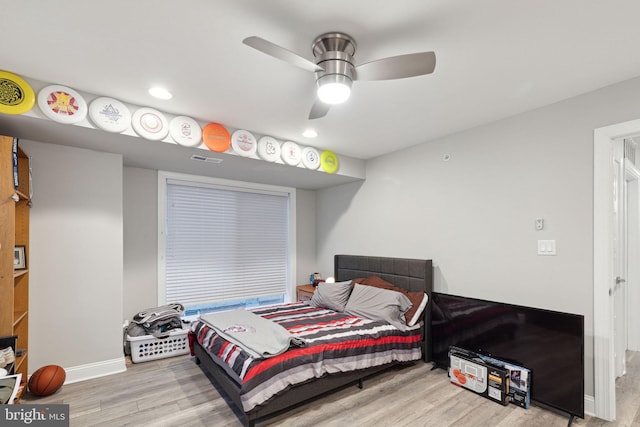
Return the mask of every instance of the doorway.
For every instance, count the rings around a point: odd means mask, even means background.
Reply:
[[[594,262],[594,378],[595,391],[594,402],[594,414],[598,417],[607,420],[615,420],[616,414],[615,378],[625,372],[624,351],[628,348],[633,349],[635,336],[634,328],[625,328],[631,319],[623,312],[631,314],[634,310],[627,310],[630,298],[638,298],[637,287],[627,286],[627,281],[637,281],[637,263],[625,263],[628,256],[633,257],[638,245],[638,233],[632,238],[626,238],[638,225],[637,198],[638,178],[634,177],[637,169],[628,172],[620,155],[620,147],[624,146],[622,140],[640,134],[640,120],[636,120],[594,130],[594,203],[593,208],[594,230],[594,244],[593,248]],[[635,204],[630,210],[625,209],[631,204]],[[629,215],[635,219],[628,221]]]
[[[636,166],[631,180],[627,180],[627,193],[628,233],[629,237],[628,246],[627,284],[627,307],[626,305],[628,323],[627,334],[627,350],[634,351],[640,351],[640,328],[636,326],[640,324],[640,312],[637,308],[640,304],[640,176],[640,172]],[[638,157],[635,164],[640,164]]]
[[[637,297],[636,292],[638,287],[637,274],[638,263],[629,261],[637,259],[637,255],[639,237],[638,232],[638,181],[640,173],[636,165],[636,150],[637,145],[633,138],[624,138],[613,141],[613,168],[614,172],[613,185],[613,217],[614,221],[613,234],[613,264],[615,279],[613,286],[613,320],[614,364],[615,379],[626,374],[626,351],[638,349],[633,344],[636,340],[637,330],[629,327],[637,316],[632,308],[637,306]]]

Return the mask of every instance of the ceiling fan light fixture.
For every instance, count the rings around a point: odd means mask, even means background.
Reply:
[[[339,104],[347,101],[350,96],[352,81],[343,75],[329,75],[317,80],[318,89],[317,87],[317,95],[320,100],[321,101],[327,104]]]
[[[433,73],[436,63],[435,52],[419,52],[383,58],[355,66],[354,57],[356,50],[356,44],[354,39],[345,33],[337,32],[323,33],[315,39],[311,46],[314,57],[314,63],[298,54],[257,36],[248,37],[243,40],[244,44],[275,58],[289,63],[305,70],[314,72],[316,77],[317,98],[313,104],[308,117],[310,121],[324,117],[329,111],[332,104],[343,103],[349,98],[353,81],[360,80],[393,80],[419,76]]]

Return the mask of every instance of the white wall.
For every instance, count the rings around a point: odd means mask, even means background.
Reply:
[[[524,114],[368,161],[365,181],[318,191],[317,235],[319,264],[324,270],[332,267],[334,253],[341,253],[433,259],[436,265],[435,288],[439,291],[581,314],[585,315],[585,393],[593,396],[593,222],[593,130],[604,125],[627,121],[639,117],[640,79],[635,79]],[[537,256],[537,239],[556,239],[558,256]],[[536,232],[533,221],[538,217],[545,218],[545,230]],[[443,161],[443,155],[450,155],[450,161]]]
[[[34,195],[30,219],[30,257],[29,368],[30,374],[43,365],[56,364],[67,369],[67,382],[125,369],[122,346],[123,250],[122,192],[122,156],[74,148],[21,140],[21,145],[32,158]]]

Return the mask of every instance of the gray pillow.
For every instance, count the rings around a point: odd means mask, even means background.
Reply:
[[[316,307],[325,308],[340,312],[344,312],[352,288],[351,281],[346,281],[342,282],[331,283],[321,282],[319,283],[310,301],[311,305]]]
[[[345,310],[347,313],[374,320],[382,320],[387,322],[402,330],[407,330],[404,314],[412,307],[411,301],[403,294],[395,291],[369,286],[361,285],[356,283],[346,305]]]

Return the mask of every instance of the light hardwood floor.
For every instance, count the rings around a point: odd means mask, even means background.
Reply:
[[[431,364],[418,363],[401,369],[392,369],[366,380],[362,390],[351,386],[272,418],[257,423],[257,427],[278,426],[405,426],[508,427],[515,426],[536,427],[567,426],[568,417],[533,405],[527,410],[511,405],[505,407],[451,384],[444,370],[430,370]],[[27,393],[23,398],[23,403],[65,403],[70,405],[71,426],[231,426],[242,426],[243,422],[189,356],[181,356],[168,359],[130,365],[125,373],[67,385],[52,396],[37,398]],[[618,421],[609,423],[595,418],[576,419],[572,425],[590,427],[631,426],[640,427],[640,353],[628,353],[628,374],[617,381],[618,408]]]

